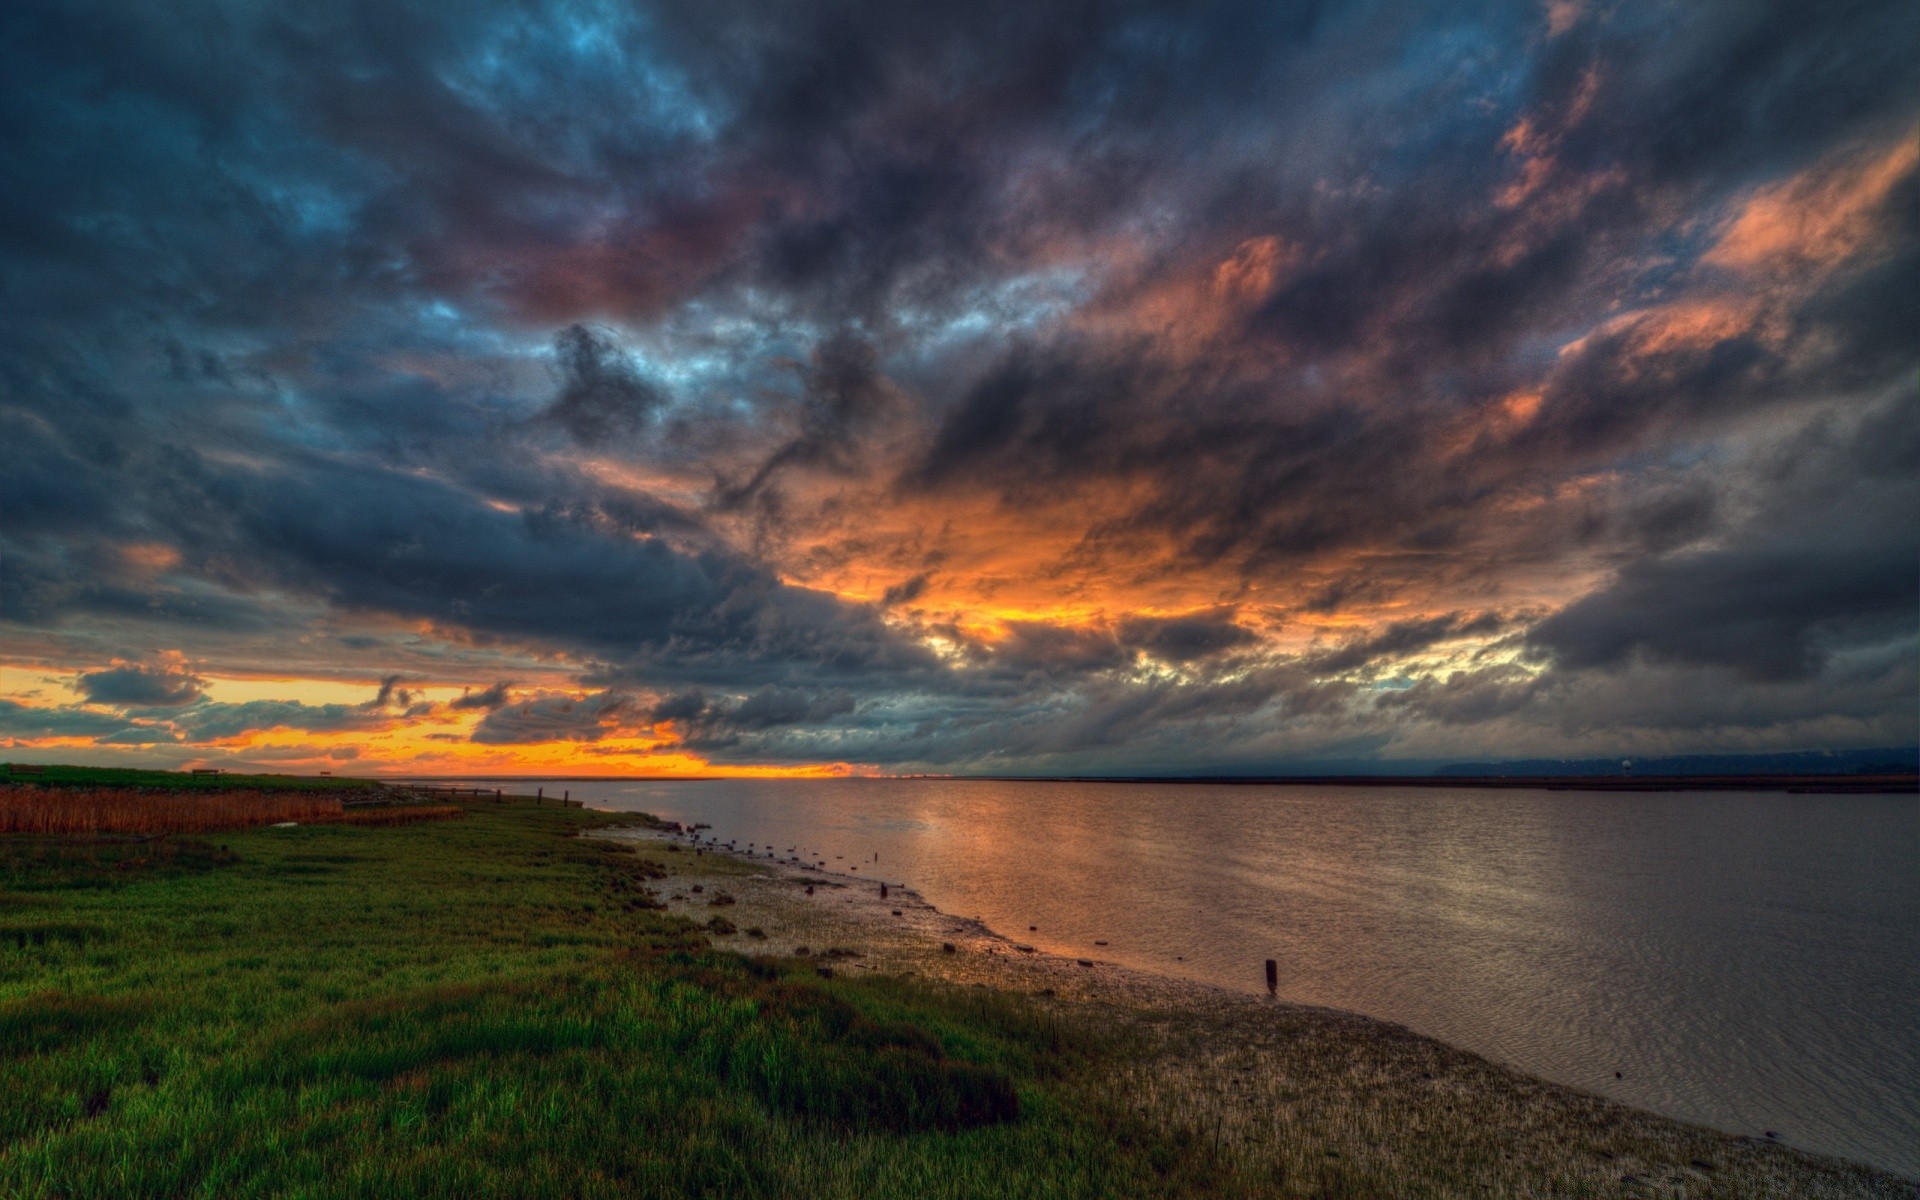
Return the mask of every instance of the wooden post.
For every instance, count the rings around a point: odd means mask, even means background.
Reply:
[[[544,789],[543,787],[538,787],[536,793],[536,799],[537,803],[543,803]]]
[[[1269,958],[1265,963],[1266,984],[1270,995],[1276,995],[1278,978],[1277,973],[1277,961]]]
[[[880,886],[880,896],[884,899],[888,898],[889,893],[887,883],[882,882]]]

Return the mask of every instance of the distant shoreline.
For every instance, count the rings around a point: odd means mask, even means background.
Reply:
[[[1628,792],[1667,791],[1771,791],[1835,794],[1920,793],[1920,776],[1913,774],[1885,775],[1771,775],[1563,776],[1381,776],[1359,775],[1301,776],[1156,776],[1114,777],[952,776],[930,777],[959,781],[1297,786],[1455,788],[1486,788]]]
[[[987,782],[1190,785],[1472,788],[1624,792],[1751,791],[1817,794],[1920,794],[1920,775],[1907,774],[1838,775],[1802,774],[1614,776],[1572,775],[1416,776],[1366,775],[1282,776],[1206,775],[1152,776],[915,775],[879,776],[848,775],[837,779],[842,782]],[[532,775],[468,774],[366,777],[368,782],[389,783],[422,782],[686,783],[715,782],[738,778],[727,776]]]

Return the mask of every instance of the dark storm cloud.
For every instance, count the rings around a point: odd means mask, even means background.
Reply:
[[[759,690],[748,697],[724,717],[727,724],[738,729],[763,729],[786,725],[821,722],[852,711],[855,705],[852,695],[842,690],[828,691],[770,687]]]
[[[1388,711],[1412,712],[1443,726],[1478,726],[1512,714],[1538,702],[1551,686],[1521,670],[1510,668],[1490,668],[1474,671],[1455,671],[1443,678],[1426,677],[1404,690],[1391,692],[1380,697],[1377,705]]]
[[[795,754],[791,747],[783,747],[782,738],[795,727],[824,725],[855,711],[856,699],[848,690],[765,686],[743,697],[710,697],[701,693],[684,693],[663,698],[651,711],[652,721],[675,723],[686,746],[698,752],[750,759],[767,757],[770,750],[780,757],[811,759],[832,758],[831,753]]]
[[[494,636],[541,640],[584,648],[613,661],[656,660],[666,672],[678,661],[698,669],[754,671],[796,662],[827,671],[877,665],[908,666],[925,656],[899,640],[859,607],[779,584],[762,569],[720,551],[684,552],[663,539],[621,536],[603,527],[592,510],[505,512],[474,503],[457,489],[409,475],[334,467],[268,478],[219,470],[204,462],[180,458],[169,465],[183,520],[200,511],[219,517],[191,532],[190,546],[221,563],[238,584],[299,589],[344,610],[402,614]]]
[[[1477,480],[1432,477],[1417,456],[1420,445],[1437,438],[1440,415],[1430,411],[1374,413],[1307,394],[1290,396],[1276,380],[1277,403],[1244,382],[1221,381],[1215,363],[1169,364],[1141,345],[1110,347],[1081,342],[1043,349],[1019,349],[975,385],[947,418],[909,482],[939,492],[988,484],[1015,506],[1114,477],[1150,480],[1153,496],[1127,513],[1103,514],[1102,535],[1115,539],[1158,530],[1172,534],[1189,560],[1233,560],[1253,574],[1265,574],[1277,564],[1387,539],[1429,540],[1448,518],[1484,497],[1486,487]]]
[[[580,698],[565,696],[542,696],[503,705],[488,712],[471,733],[471,741],[494,745],[532,744],[557,741],[596,742],[612,733],[621,717],[633,713],[632,697],[610,692]]]
[[[639,431],[666,401],[661,391],[640,376],[606,334],[575,323],[555,336],[554,352],[561,383],[557,396],[540,416],[563,427],[582,445],[594,446]]]
[[[719,488],[715,499],[722,508],[737,508],[765,495],[778,473],[789,468],[826,470],[845,474],[855,466],[865,433],[901,401],[896,391],[877,370],[877,355],[871,343],[845,330],[816,344],[804,374],[797,433],[754,468],[747,480]]]
[[[405,709],[412,701],[412,692],[401,685],[405,677],[395,674],[381,678],[375,696],[360,707],[369,710],[383,710],[393,704]]]
[[[1180,664],[1211,658],[1226,652],[1251,645],[1260,639],[1253,631],[1235,623],[1231,612],[1173,617],[1127,617],[1120,622],[1115,634],[1121,644],[1143,651],[1166,662]]]
[[[883,594],[880,607],[887,608],[894,606],[910,604],[924,595],[932,577],[931,572],[923,572],[889,588]]]
[[[1570,151],[1590,160],[1630,150],[1658,178],[1736,178],[1775,173],[1864,130],[1886,130],[1909,118],[1920,93],[1920,75],[1898,45],[1920,33],[1920,17],[1904,6],[1874,3],[1805,6],[1779,0],[1751,4],[1647,5],[1616,12],[1612,21],[1592,23],[1542,58],[1541,78],[1570,81],[1596,61],[1619,72],[1624,92],[1621,102],[1597,107],[1592,118],[1570,134]]]
[[[1770,448],[1750,464],[1762,489],[1760,506],[1745,522],[1723,531],[1722,544],[1644,557],[1625,564],[1612,581],[1535,625],[1527,637],[1565,668],[1617,667],[1635,660],[1720,667],[1755,680],[1792,680],[1817,675],[1834,654],[1856,645],[1905,638],[1920,607],[1920,533],[1910,516],[1920,501],[1920,391],[1910,382],[1900,393],[1860,414],[1820,423]]]
[[[1690,176],[1624,130],[1650,112],[1684,126],[1670,92],[1692,93],[1701,64],[1714,56],[1720,15],[1741,31],[1740,62],[1715,66],[1727,90],[1700,118],[1723,123],[1734,105],[1785,106],[1801,88],[1834,117],[1824,145],[1881,133],[1914,112],[1917,73],[1871,40],[1913,23],[1880,5],[1818,14],[1689,13],[1677,38],[1633,40],[1578,31],[1546,51],[1506,121],[1525,118],[1543,129],[1544,197],[1568,210],[1547,226],[1532,206],[1485,203],[1522,164],[1488,152],[1501,130],[1465,119],[1443,129],[1445,155],[1393,163],[1424,178],[1420,187],[1377,191],[1378,199],[1303,213],[1245,190],[1235,198],[1243,233],[1305,228],[1312,260],[1285,276],[1249,314],[1245,337],[1194,363],[1171,362],[1155,342],[1086,341],[1017,346],[975,381],[949,412],[911,480],[950,488],[985,481],[1017,502],[1042,487],[1145,473],[1159,493],[1132,514],[1133,523],[1169,528],[1202,557],[1226,553],[1259,565],[1385,541],[1414,548],[1441,545],[1478,517],[1496,491],[1570,458],[1593,462],[1821,389],[1843,379],[1889,381],[1913,361],[1910,332],[1892,363],[1871,352],[1862,322],[1826,322],[1812,309],[1791,313],[1784,346],[1746,330],[1711,342],[1651,349],[1633,328],[1591,341],[1555,378],[1538,421],[1515,446],[1489,445],[1482,461],[1439,463],[1429,454],[1469,396],[1496,397],[1514,384],[1505,362],[1524,339],[1574,325],[1622,275],[1617,249],[1667,238],[1669,206],[1729,195],[1725,165],[1703,156]],[[1225,372],[1219,364],[1266,342],[1312,371]],[[1716,154],[1778,155],[1770,127],[1729,128]],[[1851,63],[1850,72],[1807,71],[1795,57],[1795,37],[1809,37]],[[1616,129],[1602,145],[1581,138],[1588,126]],[[1664,287],[1669,279],[1647,270],[1641,286]]]
[[[19,737],[64,737],[89,736],[105,744],[150,745],[168,743],[204,743],[275,730],[330,733],[379,729],[390,719],[359,706],[339,704],[310,705],[294,701],[263,700],[240,703],[143,701],[126,705],[137,708],[135,721],[75,707],[35,708],[0,699],[0,735]]]
[[[130,725],[126,718],[79,708],[30,706],[0,697],[0,734],[9,738],[78,737],[106,737],[127,729]]]
[[[96,745],[156,746],[174,744],[180,740],[178,733],[172,728],[164,726],[136,725],[93,739]]]
[[[41,639],[92,638],[88,668],[152,647],[267,661],[322,622],[367,679],[417,661],[378,661],[403,636],[477,679],[528,676],[513,654],[569,666],[593,698],[468,692],[482,744],[601,740],[650,709],[720,755],[905,762],[1281,761],[1325,747],[1370,754],[1421,728],[1630,725],[1608,689],[1642,671],[1667,682],[1669,725],[1789,738],[1827,712],[1883,737],[1912,596],[1915,361],[1916,173],[1862,199],[1828,259],[1728,266],[1712,249],[1756,191],[1798,179],[1865,179],[1920,115],[1920,8],[1893,4],[1593,5],[1561,28],[1539,5],[682,3],[107,7],[33,0],[0,16],[0,302],[0,619]],[[1071,524],[1077,601],[1101,608],[1103,583],[1193,587],[1148,615],[1114,610],[1082,627],[1017,617],[990,638],[938,606],[968,579],[939,545],[986,497],[1016,531],[1036,512]],[[116,664],[81,681],[92,702],[177,708],[179,736],[356,728],[330,706],[211,706],[192,681]],[[1428,676],[1389,696],[1329,678],[1500,633],[1525,642],[1528,665]],[[1294,589],[1287,617],[1385,611],[1346,641],[1289,659],[1225,606]],[[866,561],[872,606],[788,583]],[[1600,586],[1529,607],[1501,589],[1578,576]],[[392,678],[358,720],[400,719],[419,704]],[[1784,709],[1673,680],[1759,680]],[[97,737],[156,737],[159,726],[94,725]],[[923,526],[882,543],[896,507]]]
[[[76,682],[89,703],[126,707],[171,707],[189,704],[201,698],[204,681],[185,670],[170,664],[150,665],[129,664],[81,674]]]
[[[1863,555],[1858,547],[1758,548],[1744,553],[1704,552],[1632,565],[1607,589],[1579,600],[1534,628],[1531,639],[1569,668],[1618,665],[1640,654],[1654,661],[1730,667],[1754,679],[1791,679],[1815,672],[1824,660],[1823,631],[1870,617],[1893,618],[1920,610],[1920,593],[1911,556]]]
[[[731,119],[715,147],[739,170],[722,177],[758,181],[769,211],[744,247],[743,276],[815,308],[880,318],[888,302],[949,309],[966,282],[987,276],[1002,246],[1023,247],[1056,231],[1117,216],[1153,174],[1152,116],[1180,124],[1240,97],[1253,100],[1281,65],[1316,33],[1319,6],[1212,5],[1204,13],[1164,4],[1075,5],[1052,9],[1007,3],[960,7],[806,3],[794,5],[665,6],[662,24],[704,93],[721,96]],[[1034,204],[1009,193],[1008,160],[1030,159]],[[1070,176],[1058,158],[1069,143],[1077,160]],[[1208,90],[1190,87],[1202,72],[1213,82]]]
[[[380,728],[386,719],[360,706],[341,704],[310,705],[294,701],[260,700],[229,704],[203,704],[170,718],[173,727],[189,741],[202,742],[238,737],[250,733],[282,729],[311,732],[339,732]]]
[[[1507,622],[1497,614],[1488,613],[1472,616],[1462,613],[1450,613],[1432,617],[1389,623],[1377,632],[1353,639],[1328,652],[1308,656],[1307,663],[1315,673],[1326,676],[1341,675],[1370,665],[1378,660],[1421,651],[1447,639],[1478,636],[1498,632]]]
[[[455,710],[479,710],[490,711],[498,708],[507,702],[512,685],[511,681],[502,680],[478,692],[463,690],[462,695],[449,703],[449,707]]]
[[[1035,676],[1078,675],[1121,667],[1129,660],[1111,630],[1095,627],[1070,626],[1038,621],[1013,621],[1007,623],[1008,635],[987,651],[993,664],[1002,671],[1031,674]]]
[[[1173,665],[1190,665],[1256,644],[1259,635],[1235,623],[1232,612],[1212,612],[1173,617],[1129,616],[1112,625],[1079,626],[1032,621],[1008,622],[1008,636],[993,644],[975,648],[980,663],[998,674],[1038,677],[1054,676],[1067,677],[1129,668],[1140,653]]]
[[[654,722],[687,722],[698,718],[707,712],[711,703],[704,692],[696,690],[662,697],[650,710],[650,720]]]

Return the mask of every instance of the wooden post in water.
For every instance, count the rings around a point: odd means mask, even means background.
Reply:
[[[882,882],[880,886],[880,896],[884,899],[888,898],[889,893],[887,883]]]
[[[543,804],[544,790],[543,786],[536,789],[536,800],[538,804]]]
[[[1277,995],[1277,961],[1269,958],[1265,963],[1266,984],[1270,995]]]

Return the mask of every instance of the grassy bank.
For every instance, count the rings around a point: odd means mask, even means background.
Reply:
[[[812,959],[747,958],[713,948],[695,920],[650,907],[676,856],[572,837],[607,817],[511,803],[473,805],[466,819],[390,828],[324,826],[261,830],[143,846],[73,839],[5,839],[0,935],[0,1195],[1057,1195],[1165,1194],[1207,1188],[1205,1154],[1089,1097],[1074,1081],[1111,1049],[1093,1035],[1005,996],[883,980],[822,979]]]

